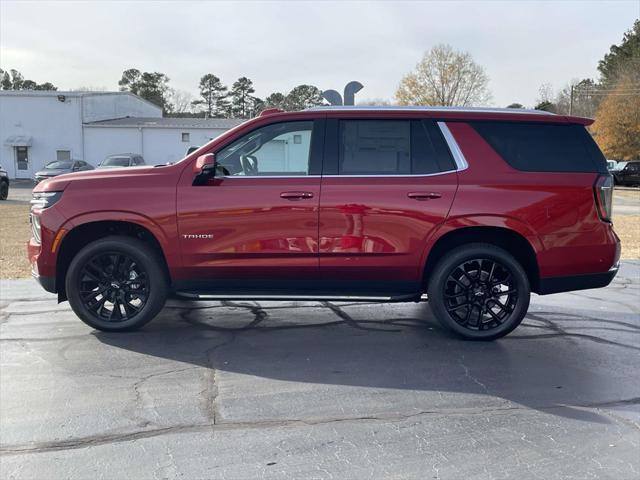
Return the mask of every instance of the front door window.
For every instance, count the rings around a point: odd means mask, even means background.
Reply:
[[[309,176],[311,139],[313,121],[301,121],[275,124],[269,125],[258,129],[242,137],[220,151],[216,155],[217,163],[224,169],[225,176]]]

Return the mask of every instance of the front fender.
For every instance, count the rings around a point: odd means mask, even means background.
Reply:
[[[132,223],[148,230],[157,240],[161,248],[170,270],[179,265],[179,261],[177,235],[175,223],[169,223],[164,225],[147,216],[135,212],[120,210],[108,210],[81,214],[68,219],[61,227],[65,232],[65,236],[75,228],[84,225],[104,221]]]

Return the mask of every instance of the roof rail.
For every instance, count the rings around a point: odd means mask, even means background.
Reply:
[[[309,108],[308,110],[328,110],[337,111],[360,110],[371,110],[375,111],[379,110],[392,111],[414,111],[437,112],[455,112],[478,113],[521,113],[547,115],[555,115],[554,113],[540,110],[513,108],[472,107],[456,107],[434,106],[340,106],[322,105]]]
[[[259,117],[267,116],[270,115],[278,113],[284,113],[284,111],[280,109],[276,108],[269,108],[271,109],[266,109],[262,111],[259,115]]]

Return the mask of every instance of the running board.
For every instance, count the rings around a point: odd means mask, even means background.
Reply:
[[[320,295],[289,295],[237,294],[209,294],[178,291],[174,293],[177,297],[193,300],[251,300],[274,301],[336,301],[359,302],[376,302],[381,303],[404,302],[417,302],[426,300],[426,295],[406,294],[391,296],[362,296]]]

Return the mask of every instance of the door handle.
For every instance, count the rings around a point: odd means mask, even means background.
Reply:
[[[294,200],[312,198],[314,196],[312,192],[310,192],[290,191],[292,192],[282,192],[279,196],[284,199]]]
[[[409,198],[417,200],[424,200],[441,198],[441,194],[437,192],[409,192],[407,195]]]

